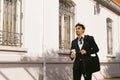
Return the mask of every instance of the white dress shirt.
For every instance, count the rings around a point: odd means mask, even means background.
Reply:
[[[81,38],[82,44],[80,44],[80,38],[78,38],[78,44],[80,51],[84,43],[84,35],[82,35],[82,40]]]

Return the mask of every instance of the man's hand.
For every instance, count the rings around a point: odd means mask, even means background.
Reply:
[[[81,55],[86,54],[86,50],[82,49],[81,51],[80,49],[80,53],[83,54]]]
[[[70,56],[71,58],[75,58],[76,54],[72,52]]]

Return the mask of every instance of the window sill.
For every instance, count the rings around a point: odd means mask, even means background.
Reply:
[[[69,55],[70,51],[68,50],[59,50],[59,55]]]
[[[27,49],[18,47],[5,46],[0,46],[0,51],[9,52],[20,52],[27,53]]]
[[[107,55],[107,58],[116,58],[116,56],[114,55]]]

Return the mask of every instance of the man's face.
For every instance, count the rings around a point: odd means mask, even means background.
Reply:
[[[76,32],[77,36],[79,36],[83,34],[84,32],[84,31],[81,26],[76,26]]]

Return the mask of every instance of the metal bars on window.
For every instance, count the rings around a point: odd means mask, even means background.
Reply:
[[[16,23],[18,23],[17,19],[18,21],[17,17],[20,17],[17,15],[21,13],[17,13],[18,9],[17,11],[18,7],[18,4],[17,6],[18,1],[21,1],[19,0],[4,0],[3,7],[3,25],[1,29],[2,29],[0,32],[0,45],[5,46],[21,46],[21,37],[22,33],[20,31],[20,26],[16,26],[19,25]],[[19,21],[20,23],[20,20]]]

